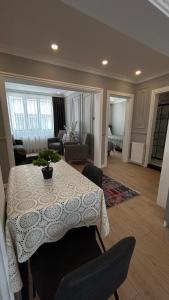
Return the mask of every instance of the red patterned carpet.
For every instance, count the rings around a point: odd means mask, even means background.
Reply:
[[[102,182],[104,194],[105,196],[106,206],[109,207],[116,205],[132,198],[139,195],[139,192],[137,192],[131,189],[119,182],[108,176],[104,175],[103,176],[103,184]]]

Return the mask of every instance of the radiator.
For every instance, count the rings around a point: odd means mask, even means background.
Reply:
[[[144,161],[145,149],[145,144],[143,143],[132,142],[131,151],[131,162],[138,163],[136,164],[140,164],[142,165]]]

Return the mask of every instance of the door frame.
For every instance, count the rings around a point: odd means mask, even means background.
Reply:
[[[123,140],[123,144],[122,159],[124,162],[128,162],[129,161],[130,153],[131,138],[132,122],[133,113],[134,99],[135,95],[133,94],[118,92],[120,91],[107,90],[107,100],[106,119],[105,146],[105,152],[104,167],[108,166],[107,165],[107,159],[108,139],[108,132],[109,118],[110,100],[110,96],[115,96],[125,98],[127,99],[126,103],[125,122],[125,132]]]
[[[155,128],[156,115],[157,111],[158,102],[159,98],[159,94],[166,92],[169,92],[169,86],[166,86],[164,87],[152,90],[151,94],[150,107],[149,115],[147,132],[146,143],[145,157],[144,166],[147,167],[149,162],[152,150],[153,138],[153,132]]]
[[[103,104],[103,89],[98,87],[88,86],[78,84],[52,80],[44,78],[35,77],[12,73],[0,72],[0,97],[2,98],[3,114],[6,134],[5,139],[6,139],[8,152],[10,167],[13,167],[15,164],[14,160],[14,156],[12,142],[10,129],[10,125],[8,113],[6,94],[5,85],[5,81],[20,82],[18,83],[25,84],[39,85],[43,86],[45,85],[58,88],[82,92],[94,92],[94,94],[99,94],[98,101],[98,109],[101,113],[97,116],[101,118],[98,121],[99,125],[98,132],[99,139],[97,139],[94,143],[95,153],[97,153],[94,158],[94,164],[99,167],[101,167],[102,147],[102,126]]]
[[[4,78],[3,78],[0,73],[0,97],[2,101],[1,102],[2,111],[3,117],[3,122],[4,126],[5,136],[1,137],[0,138],[1,140],[6,141],[8,155],[10,168],[14,166],[15,164],[13,148],[11,135],[10,124],[9,120],[7,102],[5,86],[5,82]]]
[[[6,250],[4,233],[5,223],[5,196],[3,183],[2,178],[1,169],[1,165],[0,168],[0,203],[2,203],[0,211],[0,268],[1,272],[0,289],[0,299],[3,300],[14,300],[14,295],[11,290],[10,287],[9,279],[8,274],[8,268],[7,255]]]

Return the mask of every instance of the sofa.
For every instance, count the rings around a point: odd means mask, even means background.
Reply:
[[[23,145],[23,141],[19,139],[14,139],[14,138],[12,135],[13,147],[15,160],[15,164],[18,165],[20,165],[26,158],[26,151]]]

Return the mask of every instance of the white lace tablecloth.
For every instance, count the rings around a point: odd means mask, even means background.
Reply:
[[[71,229],[77,227],[93,225],[98,224],[102,236],[106,236],[109,232],[109,225],[104,197],[103,190],[97,186],[73,168],[63,161],[60,161],[53,165],[53,178],[49,180],[44,180],[42,175],[41,168],[31,165],[33,164],[13,167],[10,172],[7,195],[7,211],[6,234],[6,241],[10,281],[13,292],[17,292],[22,288],[22,283],[18,269],[17,261],[24,262],[28,260],[33,254],[43,243],[56,241],[63,237],[66,232]]]

